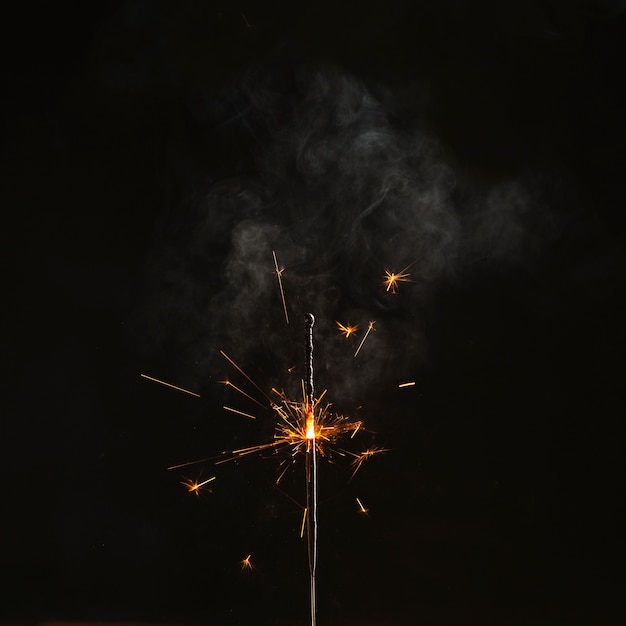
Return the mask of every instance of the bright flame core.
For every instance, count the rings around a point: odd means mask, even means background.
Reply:
[[[316,435],[315,430],[315,420],[313,410],[311,407],[308,407],[306,413],[306,430],[305,435],[306,439],[310,440],[315,439]]]

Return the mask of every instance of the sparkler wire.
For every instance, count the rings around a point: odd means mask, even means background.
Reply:
[[[306,523],[310,580],[310,608],[311,626],[316,626],[316,577],[317,555],[317,461],[315,431],[314,399],[313,362],[313,327],[315,320],[314,316],[310,313],[306,317],[306,347],[305,380],[307,433],[306,464],[306,490],[307,510]]]

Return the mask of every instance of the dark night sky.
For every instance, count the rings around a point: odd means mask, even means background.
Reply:
[[[320,479],[319,624],[490,626],[623,623],[625,500],[624,391],[626,102],[622,88],[626,50],[626,3],[617,0],[371,1],[359,8],[325,0],[302,8],[293,3],[131,1],[20,5],[3,14],[2,182],[4,277],[3,406],[1,416],[2,505],[0,622],[10,624],[59,620],[283,625],[307,623],[307,565],[298,505],[274,487],[276,459],[249,458],[238,463],[167,472],[167,466],[260,442],[272,434],[272,416],[217,383],[235,373],[218,353],[225,349],[263,387],[297,388],[304,358],[303,315],[316,314],[315,377],[338,411],[365,419],[373,442],[391,451],[371,460],[351,482],[342,463],[322,465]],[[360,354],[332,325],[346,322],[377,325]],[[195,499],[179,482],[200,472],[217,476],[212,492]],[[412,278],[393,296],[382,285],[384,270],[408,268]],[[280,256],[291,323],[285,325],[270,251]],[[199,392],[199,400],[140,379],[142,371]],[[298,465],[286,476],[285,492],[302,503],[302,478]],[[227,403],[258,414],[255,422],[224,412]],[[252,554],[254,572],[240,572],[245,555]],[[368,517],[357,514],[356,496],[371,509]]]

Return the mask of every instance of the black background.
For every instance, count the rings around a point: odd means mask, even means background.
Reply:
[[[169,257],[193,244],[198,224],[215,233],[206,254],[213,269],[190,279],[199,291],[219,292],[233,224],[202,222],[198,201],[224,180],[256,180],[266,143],[298,115],[301,67],[335,67],[363,82],[397,132],[420,125],[437,138],[441,156],[467,188],[484,190],[537,171],[544,181],[530,221],[524,224],[524,245],[539,251],[511,259],[476,262],[433,280],[419,305],[404,306],[402,296],[420,285],[405,284],[391,306],[385,293],[367,300],[354,276],[321,266],[342,293],[341,307],[370,312],[380,328],[418,326],[427,346],[427,358],[393,339],[387,374],[356,401],[389,452],[371,461],[349,484],[339,469],[323,466],[320,481],[319,623],[327,624],[618,624],[624,619],[624,284],[625,10],[624,2],[463,2],[369,2],[359,7],[327,2],[301,7],[292,3],[134,2],[23,4],[4,12],[2,156],[4,282],[0,619],[8,624],[58,619],[230,624],[307,624],[307,565],[297,505],[273,488],[274,462],[252,458],[222,467],[213,491],[195,499],[178,484],[200,468],[167,472],[167,466],[262,440],[269,428],[223,415],[224,389],[215,383],[230,370],[214,353],[232,337],[197,333],[198,322],[170,306]],[[275,384],[275,371],[292,365],[260,348],[242,363],[262,385]],[[251,108],[240,82],[252,76],[277,96]],[[200,401],[139,379],[142,371],[200,392]],[[300,329],[293,320],[284,352],[298,361]],[[322,365],[330,395],[333,380],[359,373]],[[256,569],[242,572],[240,561],[250,553]],[[357,515],[356,495],[371,509],[368,516]],[[282,328],[280,303],[276,300],[275,328]],[[397,390],[404,380],[416,380],[415,388]],[[297,468],[287,484],[299,490]]]

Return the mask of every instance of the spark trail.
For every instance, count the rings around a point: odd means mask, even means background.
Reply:
[[[149,380],[176,390],[195,397],[200,398],[201,395],[186,389],[172,384],[150,376],[145,374],[139,374],[143,378]]]
[[[370,333],[370,332],[374,330],[375,321],[371,321],[368,323],[368,327],[366,332],[363,338],[359,344],[354,354],[355,358],[359,353],[362,347]]]
[[[285,317],[286,324],[289,324],[289,318],[285,298],[284,291],[282,283],[282,273],[284,272],[284,268],[279,268],[279,267],[275,251],[272,251],[275,269],[276,276],[278,281],[282,304]]]

